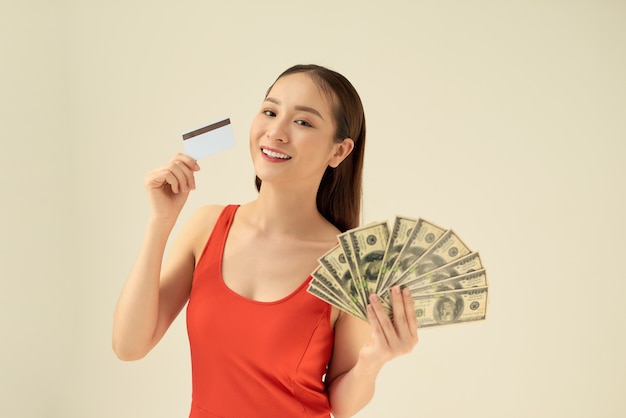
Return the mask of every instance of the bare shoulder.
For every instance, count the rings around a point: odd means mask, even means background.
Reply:
[[[206,205],[197,209],[191,216],[188,223],[197,223],[196,227],[197,226],[208,223],[214,224],[221,213],[224,210],[225,206],[221,205]]]
[[[220,215],[224,209],[224,205],[207,205],[199,208],[192,214],[183,227],[180,234],[180,238],[187,242],[191,249],[196,260],[199,258],[212,231]]]

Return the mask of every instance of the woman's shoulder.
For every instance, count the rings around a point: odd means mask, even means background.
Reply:
[[[194,254],[201,251],[213,230],[220,216],[226,207],[223,205],[206,205],[198,208],[194,211],[186,222],[181,232],[181,236],[193,249]]]
[[[220,217],[228,207],[232,208],[241,206],[238,204],[221,205],[217,204],[212,204],[208,205],[205,205],[198,208],[192,213],[187,222],[187,226],[195,230],[200,231],[212,230]]]
[[[206,221],[212,219],[218,220],[217,219],[226,207],[225,205],[212,204],[210,205],[205,205],[198,208],[193,212],[190,218],[190,221]]]

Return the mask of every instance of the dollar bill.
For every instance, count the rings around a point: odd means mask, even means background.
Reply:
[[[395,281],[390,283],[390,287],[404,281],[404,277],[410,274],[413,274],[418,276],[429,272],[437,268],[445,265],[472,252],[452,230],[448,230],[410,266],[403,272],[399,276]]]
[[[338,238],[349,264],[354,279],[356,277],[364,306],[368,305],[368,297],[371,292],[375,292],[378,275],[382,262],[389,238],[389,231],[387,221],[370,223],[362,227],[351,230],[339,235]]]
[[[326,268],[351,303],[354,303],[362,313],[365,313],[367,304],[364,298],[361,288],[362,287],[358,280],[354,278],[350,266],[351,258],[346,256],[343,250],[342,246],[336,246],[330,250],[319,258],[319,263]]]
[[[339,297],[334,294],[326,288],[319,282],[313,279],[309,284],[307,291],[313,295],[335,307],[363,320],[367,321],[366,316],[355,306],[349,304],[346,300]]]
[[[383,279],[394,266],[401,251],[404,247],[410,236],[413,229],[418,221],[417,219],[400,216],[396,216],[392,227],[388,244],[384,256],[377,280],[376,289],[377,294],[382,288]]]
[[[475,287],[483,287],[487,286],[487,278],[485,269],[480,269],[480,270],[467,273],[452,277],[442,280],[424,285],[426,286],[410,288],[411,294],[421,294],[434,293],[453,290],[474,288]]]
[[[326,287],[318,280],[313,280],[309,282],[307,290],[310,293],[322,299],[328,303],[341,309],[345,311],[348,311],[353,314],[357,314],[357,311],[353,307],[349,305],[347,300],[338,296]]]
[[[381,280],[377,287],[377,292],[382,293],[390,289],[400,276],[417,260],[446,232],[446,230],[423,219],[419,219],[413,229],[404,246],[396,259],[397,260]]]
[[[360,297],[354,294],[354,292],[351,287],[351,283],[340,283],[328,269],[324,265],[320,265],[310,274],[313,278],[312,283],[316,284],[318,287],[326,289],[328,293],[332,295],[343,302],[348,306],[354,307],[355,310],[360,312],[364,317],[366,313],[360,305]],[[345,285],[348,289],[344,288]]]
[[[483,266],[478,252],[472,252],[450,263],[435,269],[427,273],[419,275],[417,269],[408,272],[400,279],[399,284],[410,289],[417,289],[421,287],[467,273],[483,269]]]
[[[318,259],[320,264],[314,272],[308,289],[309,293],[346,312],[367,321],[367,308],[370,292],[376,292],[379,296],[388,316],[393,317],[390,288],[396,285],[409,289],[414,303],[415,314],[421,327],[430,327],[485,319],[488,300],[487,276],[478,252],[472,252],[454,231],[445,229],[419,218],[396,216],[390,232],[387,222],[374,222],[345,232],[337,236],[339,244]]]
[[[486,319],[488,296],[488,287],[482,287],[480,288],[475,288],[424,294],[413,295],[413,300],[415,312],[418,322],[418,327],[423,328],[482,320]]]

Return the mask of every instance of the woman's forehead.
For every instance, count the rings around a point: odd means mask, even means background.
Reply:
[[[305,72],[300,72],[286,75],[278,79],[270,89],[268,93],[267,97],[274,97],[280,100],[280,97],[274,96],[284,96],[285,99],[313,101],[325,106],[330,111],[334,101],[333,93],[323,88],[317,80],[309,74]]]

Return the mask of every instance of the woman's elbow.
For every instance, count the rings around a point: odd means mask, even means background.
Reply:
[[[149,350],[135,348],[127,346],[121,343],[115,339],[113,339],[112,344],[112,348],[117,358],[123,361],[134,361],[139,360],[145,357]]]

